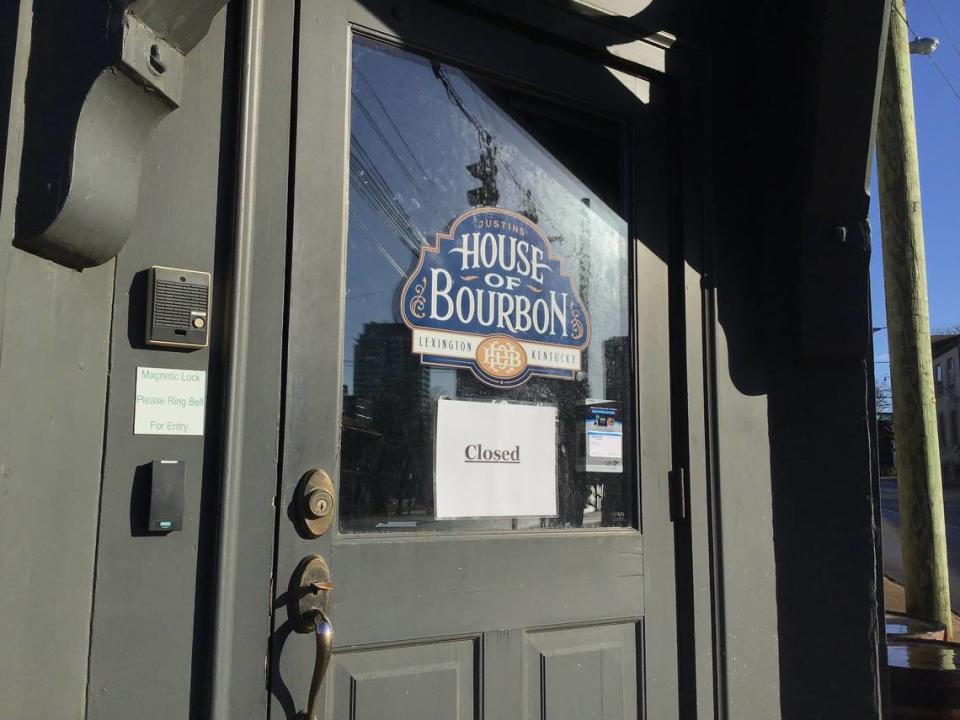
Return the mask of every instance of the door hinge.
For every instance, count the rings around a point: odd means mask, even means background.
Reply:
[[[668,476],[670,504],[670,518],[672,522],[688,519],[689,513],[689,505],[686,473],[684,468],[680,467],[669,471]]]

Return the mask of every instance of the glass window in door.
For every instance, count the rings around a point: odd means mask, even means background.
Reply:
[[[356,38],[353,45],[350,128],[349,209],[340,473],[340,522],[344,533],[599,528],[634,527],[637,507],[630,266],[625,181],[626,132],[624,123],[371,40]],[[525,467],[518,445],[462,442],[455,448],[464,467],[463,483],[474,482],[476,514],[450,514],[450,484],[443,443],[454,435],[447,423],[455,416],[480,426],[498,422],[513,426],[509,434],[539,438],[538,465],[518,475],[517,497],[488,498],[480,485]],[[550,476],[550,488],[539,495],[541,503],[523,504],[524,483],[538,473]],[[484,500],[497,507],[518,508],[517,514],[488,514]]]

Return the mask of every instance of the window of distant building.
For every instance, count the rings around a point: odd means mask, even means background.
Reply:
[[[955,383],[954,368],[953,358],[947,358],[947,381],[948,385],[952,387]]]
[[[938,394],[941,389],[943,379],[942,374],[942,366],[939,362],[935,366],[935,380],[937,387]]]
[[[957,415],[957,411],[954,409],[949,410],[949,418],[950,422],[949,433],[950,441],[953,446],[960,444],[958,440]]]
[[[937,421],[938,439],[939,445],[942,450],[944,443],[944,419],[943,415],[938,415]]]

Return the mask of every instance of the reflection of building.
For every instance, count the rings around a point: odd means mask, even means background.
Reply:
[[[372,425],[372,415],[371,404],[369,400],[365,398],[346,394],[346,386],[344,386],[343,405],[342,413],[343,417],[344,427],[348,427],[360,429],[369,429]]]
[[[958,379],[960,369],[960,334],[932,335],[932,350],[936,396],[937,420],[942,476],[945,481],[960,482],[960,416],[960,385]]]
[[[353,395],[344,395],[341,441],[342,517],[348,528],[353,520],[412,511],[415,505],[422,506],[431,486],[430,445],[424,432],[429,425],[430,393],[430,371],[411,350],[411,331],[402,323],[366,323],[354,346]]]
[[[356,340],[354,354],[353,396],[373,400],[386,392],[401,393],[408,397],[418,397],[423,404],[429,399],[429,368],[421,364],[418,356],[411,352],[411,332],[405,325],[398,323],[381,323],[371,322],[364,325],[363,331]]]

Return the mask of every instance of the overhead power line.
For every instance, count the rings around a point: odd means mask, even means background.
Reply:
[[[930,6],[944,30],[948,39],[957,55],[960,56],[960,47],[954,38],[942,16],[933,1],[934,0],[928,0]]]
[[[960,93],[951,81],[937,61],[930,55],[930,60],[933,64],[954,95],[960,102]]]
[[[960,93],[938,62],[934,58],[931,54],[927,56],[958,101],[960,101]],[[909,22],[901,10],[894,4],[894,8],[908,29],[916,39],[919,35]],[[953,39],[947,29],[947,35],[953,44]],[[960,54],[960,49],[957,53]],[[937,14],[939,19],[939,12]],[[943,24],[942,17],[941,24]],[[955,42],[954,46],[956,50]]]

